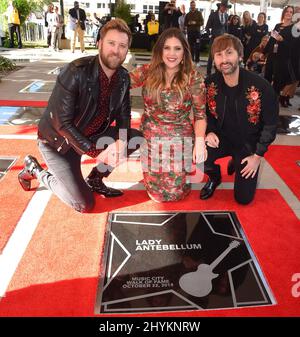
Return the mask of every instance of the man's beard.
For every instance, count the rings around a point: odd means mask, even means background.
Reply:
[[[120,67],[120,65],[124,62],[124,58],[122,61],[120,58],[120,57],[114,54],[110,54],[106,56],[103,53],[101,49],[100,51],[100,57],[102,62],[107,68],[111,70],[115,70]]]
[[[230,75],[234,73],[235,73],[235,72],[239,66],[239,62],[233,63],[228,62],[226,63],[221,63],[217,69],[224,75]],[[222,65],[225,65],[223,64],[230,65],[230,67],[225,69],[222,69]]]

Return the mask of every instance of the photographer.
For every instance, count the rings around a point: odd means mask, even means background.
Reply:
[[[163,12],[164,20],[164,29],[171,28],[169,27],[174,27],[179,28],[179,24],[178,19],[182,14],[179,8],[180,7],[176,7],[176,0],[171,0],[170,3],[166,4],[166,5]]]

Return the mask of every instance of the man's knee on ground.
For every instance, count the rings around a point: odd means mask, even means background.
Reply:
[[[234,196],[236,201],[236,202],[242,205],[247,205],[253,201],[254,197],[254,195],[244,195],[237,193],[236,192]]]

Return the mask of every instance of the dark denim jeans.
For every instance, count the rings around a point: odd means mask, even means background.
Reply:
[[[86,183],[81,171],[81,155],[71,148],[67,153],[61,154],[51,147],[39,140],[38,143],[39,149],[47,165],[48,169],[39,174],[38,180],[64,202],[79,212],[89,212],[94,207],[95,201],[93,193]],[[109,127],[107,131],[98,138],[110,137],[115,141],[118,137],[115,127]],[[128,143],[133,137],[141,137],[141,133],[135,129],[129,129]],[[127,156],[133,152],[139,147],[132,149],[127,149]],[[102,176],[108,176],[111,171],[108,168],[107,172],[103,172]],[[94,136],[92,140],[96,142],[97,136]]]

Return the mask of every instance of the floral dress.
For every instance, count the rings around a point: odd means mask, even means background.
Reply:
[[[143,134],[145,140],[141,147],[141,160],[145,187],[150,197],[157,202],[176,201],[183,199],[191,190],[191,186],[188,176],[191,170],[192,162],[192,154],[194,138],[194,130],[191,116],[194,120],[205,119],[205,87],[204,80],[201,74],[195,70],[192,71],[189,84],[183,94],[183,99],[181,99],[178,93],[168,88],[162,90],[160,97],[160,103],[155,102],[149,95],[145,86],[149,65],[144,65],[130,72],[131,84],[131,88],[142,87],[142,94],[144,101],[144,112],[142,116],[140,129]]]

